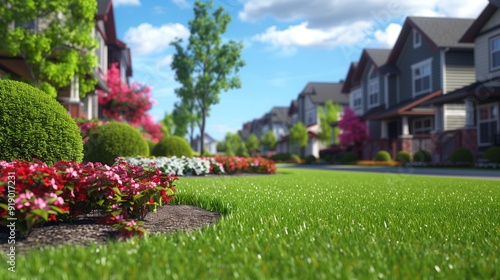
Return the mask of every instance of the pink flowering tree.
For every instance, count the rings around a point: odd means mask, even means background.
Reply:
[[[352,146],[358,151],[362,146],[363,142],[369,139],[368,131],[365,123],[361,121],[359,117],[355,114],[353,110],[348,107],[344,108],[344,113],[338,125],[341,131],[339,137],[340,144],[344,146]]]
[[[142,85],[138,83],[133,83],[130,87],[125,82],[121,80],[120,71],[117,63],[113,63],[107,73],[105,79],[110,92],[99,91],[99,95],[98,99],[99,103],[103,108],[103,114],[107,117],[115,120],[119,122],[126,122],[135,127],[139,128],[145,138],[154,142],[158,142],[163,137],[162,128],[160,123],[155,123],[151,115],[146,112],[151,109],[155,102],[152,98],[151,87],[146,85]]]

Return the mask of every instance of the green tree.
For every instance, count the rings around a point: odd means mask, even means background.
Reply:
[[[246,64],[241,58],[241,52],[244,43],[231,40],[223,44],[221,37],[226,31],[232,17],[224,11],[222,7],[217,8],[213,13],[209,13],[214,6],[211,0],[205,3],[197,0],[194,7],[195,18],[189,22],[190,35],[186,48],[183,47],[182,40],[178,40],[172,43],[176,50],[173,58],[172,67],[176,74],[175,78],[182,85],[181,90],[175,91],[182,101],[194,101],[195,105],[194,109],[201,120],[199,127],[202,144],[204,141],[206,121],[211,105],[219,104],[219,92],[241,87],[241,82],[237,74],[239,69]],[[202,156],[205,148],[201,147]]]
[[[225,151],[226,155],[230,156],[234,156],[240,148],[240,147],[242,143],[240,135],[235,133],[227,132],[224,140],[225,146]]]
[[[245,142],[246,147],[249,153],[257,153],[261,150],[259,149],[260,145],[258,137],[255,134],[251,133],[248,138]]]
[[[296,122],[290,129],[290,141],[292,144],[296,144],[301,148],[307,146],[308,138],[308,134],[306,126],[301,122]]]
[[[268,130],[262,137],[260,141],[263,147],[268,150],[273,151],[274,151],[277,144],[277,139],[276,135],[273,130]]]
[[[247,157],[249,156],[247,147],[246,146],[245,142],[242,142],[239,146],[236,152],[236,155],[242,157]]]
[[[97,9],[97,1],[79,0],[55,0],[51,1],[35,0],[11,0],[1,2],[0,11],[0,49],[15,57],[22,57],[27,66],[31,77],[25,82],[32,82],[36,86],[53,97],[57,97],[57,90],[70,86],[72,79],[78,77],[80,96],[84,96],[93,89],[96,83],[96,79],[90,78],[96,64],[97,60],[93,50],[98,44],[93,37],[94,19]],[[15,79],[22,79],[19,77],[9,77]]]
[[[175,126],[172,113],[165,112],[164,118],[160,121],[162,128],[161,132],[164,133],[164,137],[170,136],[174,135],[175,127]]]
[[[318,108],[319,121],[320,131],[318,135],[318,139],[322,142],[326,144],[330,144],[333,138],[333,144],[338,143],[339,127],[332,128],[332,124],[338,121],[338,115],[342,110],[342,106],[338,104],[334,104],[330,99],[325,104],[325,110],[321,107]]]

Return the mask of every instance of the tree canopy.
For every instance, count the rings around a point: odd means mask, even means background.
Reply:
[[[325,110],[321,107],[318,108],[319,121],[320,131],[318,134],[318,139],[322,142],[326,144],[331,144],[333,139],[333,143],[338,143],[339,128],[337,126],[333,128],[332,124],[338,121],[338,116],[342,109],[342,106],[338,104],[334,104],[330,99],[325,104]]]
[[[56,97],[58,90],[69,86],[74,78],[78,77],[80,95],[82,96],[94,89],[96,82],[91,76],[97,61],[96,57],[93,51],[98,44],[93,37],[94,19],[97,9],[97,1],[79,0],[53,0],[49,1],[35,0],[10,0],[0,6],[0,49],[12,56],[23,58],[28,68],[31,77],[23,80],[43,90],[51,96]],[[20,79],[22,77],[10,76],[11,79]]]
[[[290,142],[293,144],[297,144],[299,148],[300,147],[304,147],[307,146],[308,138],[308,134],[306,126],[301,122],[296,122],[290,129]]]
[[[193,112],[197,112],[196,116],[200,116],[201,121],[199,125],[202,144],[204,141],[206,120],[212,105],[219,103],[219,94],[223,91],[241,87],[241,82],[237,74],[239,69],[246,64],[241,58],[241,52],[244,43],[230,40],[223,44],[222,36],[226,31],[232,17],[220,7],[211,13],[213,6],[212,0],[206,2],[196,1],[194,7],[194,19],[189,21],[190,35],[186,47],[180,39],[172,43],[176,51],[171,66],[175,73],[176,80],[181,84],[181,88],[176,91],[177,96],[181,98],[182,103],[194,102]],[[201,147],[202,156],[205,148]]]
[[[260,151],[260,145],[258,137],[253,133],[251,133],[245,142],[246,147],[249,153],[256,153]]]
[[[268,130],[262,137],[260,141],[263,147],[268,150],[274,151],[277,144],[277,139],[276,135],[273,130]]]
[[[340,143],[342,145],[351,145],[360,146],[363,142],[369,138],[368,130],[365,123],[361,121],[357,115],[355,115],[354,111],[348,107],[346,107],[343,116],[338,125],[341,130],[339,137]]]

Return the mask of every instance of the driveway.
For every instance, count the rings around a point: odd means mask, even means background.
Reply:
[[[345,171],[360,172],[388,173],[393,174],[416,175],[431,176],[448,177],[459,178],[467,178],[491,180],[500,180],[500,170],[484,170],[462,169],[431,168],[411,167],[390,167],[358,166],[346,165],[348,166],[340,165],[296,165],[291,168],[317,169],[320,170]]]

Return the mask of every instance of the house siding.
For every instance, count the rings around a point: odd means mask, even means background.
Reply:
[[[465,127],[465,115],[466,117],[465,108],[465,104],[445,104],[444,107],[445,122],[444,126],[445,130],[454,130]]]
[[[449,53],[446,53],[446,75],[446,84],[444,90],[444,94],[452,91],[458,89],[475,82],[474,56],[472,52],[453,52]]]
[[[384,98],[385,87],[384,74],[379,70],[377,68],[372,62],[368,62],[370,63],[367,63],[365,68],[363,72],[362,79],[361,77],[362,84],[363,94],[362,92],[363,108],[364,112],[365,112],[371,109],[369,102],[368,90],[369,80],[369,76],[370,70],[372,66],[375,67],[375,70],[378,76],[377,75],[379,85],[378,100],[379,101],[378,105],[372,106],[375,107],[385,103]]]
[[[392,107],[397,105],[398,101],[398,91],[399,93],[398,84],[398,76],[396,75],[390,75],[388,79],[388,103],[389,101],[388,107]]]
[[[371,139],[380,139],[381,137],[381,129],[382,131],[381,125],[381,121],[369,121],[368,123],[369,135]]]
[[[490,52],[489,41],[491,37],[500,36],[500,27],[489,32],[483,34],[477,37],[475,41],[475,50],[474,56],[476,68],[476,80],[481,81],[487,80],[494,77],[500,76],[500,69],[494,71],[490,71],[490,57],[489,50]],[[493,25],[500,24],[500,14],[498,10],[493,17],[486,25],[483,29],[482,32],[488,29]]]
[[[401,71],[400,78],[400,102],[413,98],[412,71],[412,65],[423,61],[432,57],[432,64],[431,68],[432,74],[432,81],[431,92],[441,89],[442,84],[441,81],[440,53],[439,49],[432,49],[430,44],[423,36],[421,46],[415,49],[413,47],[412,36],[409,36],[398,60],[397,65]]]

